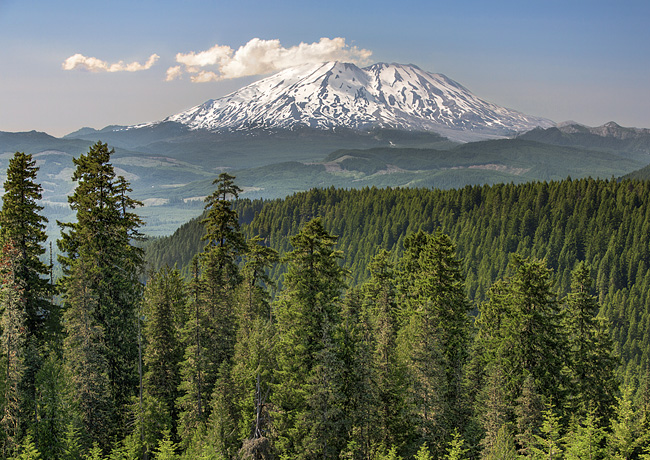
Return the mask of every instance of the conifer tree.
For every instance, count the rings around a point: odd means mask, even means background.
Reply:
[[[20,454],[15,457],[16,460],[38,460],[42,459],[41,454],[35,444],[31,435],[26,435],[21,445],[20,450]]]
[[[513,261],[514,274],[492,287],[490,300],[481,306],[481,315],[478,324],[477,340],[479,345],[476,349],[480,352],[483,365],[489,372],[501,372],[505,378],[502,385],[504,400],[510,402],[505,418],[505,422],[513,422],[516,428],[516,437],[521,454],[528,454],[537,429],[541,423],[542,400],[562,401],[557,405],[562,408],[564,385],[561,371],[566,363],[566,344],[561,325],[561,316],[551,289],[550,271],[543,261],[515,257]],[[494,377],[484,377],[483,391],[492,391],[487,385]],[[477,411],[486,415],[486,407],[478,406]],[[482,402],[490,401],[484,393]]]
[[[605,432],[600,423],[591,411],[583,421],[576,418],[572,419],[569,431],[565,437],[565,460],[580,460],[584,459],[599,460],[603,458],[603,440],[605,437]]]
[[[396,272],[394,265],[389,260],[389,253],[383,249],[370,263],[370,279],[363,287],[363,304],[360,321],[367,326],[368,331],[363,332],[369,336],[371,350],[371,374],[370,379],[373,386],[366,391],[374,396],[372,402],[374,406],[372,420],[376,434],[375,442],[385,447],[404,444],[406,431],[403,370],[397,358],[396,348],[398,321],[395,278]]]
[[[41,259],[45,252],[44,245],[47,239],[45,231],[47,219],[40,214],[44,207],[38,203],[42,196],[42,188],[36,181],[38,169],[32,155],[16,152],[9,162],[2,200],[2,209],[0,213],[0,243],[11,252],[11,268],[13,284],[20,289],[20,305],[9,300],[13,295],[6,289],[7,300],[17,311],[10,308],[4,312],[4,322],[9,321],[14,329],[4,329],[3,336],[12,333],[18,334],[10,340],[13,348],[12,353],[17,353],[21,360],[20,382],[13,382],[21,387],[17,417],[23,429],[37,423],[38,415],[36,411],[36,376],[41,365],[43,344],[46,339],[52,340],[59,314],[51,301],[53,291],[49,278],[50,268]],[[13,378],[18,378],[18,374],[13,373]],[[16,321],[21,325],[16,329]]]
[[[465,448],[465,443],[463,439],[459,433],[457,429],[455,429],[452,435],[452,438],[448,445],[447,452],[445,456],[445,460],[465,460],[467,457],[467,453],[469,449]]]
[[[554,459],[563,457],[563,441],[561,435],[561,425],[559,417],[555,412],[553,404],[547,404],[545,411],[543,413],[543,421],[540,430],[540,434],[535,436],[535,441],[532,447],[532,458],[539,459]]]
[[[518,457],[515,447],[514,439],[510,430],[507,424],[502,425],[497,433],[494,443],[484,452],[481,458],[485,460],[516,460]]]
[[[267,406],[272,380],[272,371],[275,366],[272,353],[274,336],[274,327],[271,313],[269,289],[274,286],[267,273],[271,265],[278,261],[278,256],[276,251],[262,244],[261,238],[256,237],[248,241],[245,264],[242,271],[243,281],[240,286],[237,305],[237,340],[235,345],[232,374],[233,385],[235,389],[235,403],[238,413],[237,420],[240,441],[266,439],[268,444],[270,424]],[[263,445],[260,441],[248,445]]]
[[[398,287],[404,315],[404,322],[399,334],[401,357],[408,374],[409,384],[409,396],[418,436],[440,455],[450,438],[452,427],[463,427],[466,419],[462,384],[469,340],[469,303],[466,298],[459,262],[455,257],[455,249],[449,237],[441,233],[429,234],[419,232],[406,238],[404,256],[402,260]]]
[[[180,365],[181,381],[179,388],[179,396],[176,402],[178,413],[178,435],[185,448],[192,439],[194,435],[200,427],[204,427],[208,412],[206,407],[209,400],[205,377],[209,364],[207,358],[205,324],[209,321],[206,317],[203,300],[203,281],[199,275],[199,263],[196,256],[193,261],[192,276],[188,291],[187,320],[181,332],[181,339],[184,349],[183,360]]]
[[[188,310],[188,321],[184,329],[182,342],[185,348],[184,360],[181,364],[181,394],[177,402],[180,413],[179,427],[181,439],[188,441],[192,432],[209,417],[211,408],[209,401],[219,377],[219,370],[224,363],[229,363],[233,356],[237,330],[235,304],[237,288],[241,281],[237,260],[242,256],[246,246],[239,225],[237,212],[233,209],[232,200],[236,199],[241,190],[234,182],[234,177],[222,172],[213,183],[217,186],[216,190],[205,199],[207,215],[202,221],[205,231],[203,239],[206,243],[202,252],[193,264],[193,280],[190,286],[190,304]]]
[[[83,432],[90,439],[101,440],[101,447],[107,449],[109,437],[123,431],[127,404],[137,385],[137,329],[136,306],[141,296],[141,288],[138,278],[143,263],[142,250],[132,245],[132,240],[140,237],[139,228],[143,223],[131,210],[141,204],[127,196],[128,184],[124,179],[116,178],[110,159],[112,152],[105,143],[98,142],[89,148],[88,153],[73,160],[76,169],[71,178],[78,184],[74,192],[68,199],[71,207],[76,213],[76,222],[60,224],[63,230],[58,245],[63,254],[59,256],[65,276],[60,280],[64,307],[65,337],[64,356],[74,391],[73,402],[80,410]]]
[[[32,155],[16,152],[7,169],[7,179],[4,184],[5,193],[2,198],[2,210],[0,214],[0,238],[6,242],[11,241],[20,256],[20,264],[16,268],[16,278],[23,286],[26,305],[26,317],[27,337],[40,338],[45,322],[52,310],[52,306],[50,302],[51,288],[49,281],[49,269],[40,258],[45,252],[44,242],[48,239],[45,230],[47,219],[40,214],[44,207],[37,202],[42,199],[42,187],[36,181],[38,169]]]
[[[144,292],[143,311],[145,317],[144,330],[145,347],[144,354],[144,362],[146,369],[143,379],[143,397],[150,413],[141,420],[141,429],[147,433],[145,437],[148,450],[151,451],[164,431],[174,432],[177,413],[176,401],[179,395],[180,375],[180,365],[183,355],[181,340],[181,330],[187,321],[186,306],[186,292],[185,283],[178,270],[166,267],[153,273],[148,282]]]
[[[28,397],[24,387],[26,372],[26,337],[23,332],[26,327],[25,302],[23,284],[18,278],[17,272],[20,265],[21,253],[9,243],[5,243],[0,253],[0,308],[1,316],[0,323],[1,329],[0,342],[4,367],[2,375],[3,390],[2,401],[2,414],[0,420],[0,427],[2,431],[2,453],[4,457],[9,457],[19,447],[26,422],[25,417],[22,412],[24,399]]]
[[[618,384],[615,374],[617,360],[613,357],[612,348],[607,332],[597,318],[599,306],[591,291],[592,283],[587,265],[581,262],[574,271],[571,289],[565,300],[565,329],[568,340],[569,353],[568,362],[571,394],[568,402],[572,414],[584,416],[592,410],[596,410],[595,417],[609,419],[615,405],[615,395],[618,389]]]
[[[339,322],[340,314],[339,298],[345,285],[345,270],[338,265],[339,253],[333,249],[337,239],[323,228],[320,219],[314,219],[306,224],[291,240],[294,249],[285,257],[289,263],[282,291],[276,304],[278,336],[276,350],[278,368],[272,401],[274,409],[273,418],[277,435],[276,446],[279,451],[294,458],[334,457],[342,447],[339,430],[343,427],[337,423],[340,412],[335,400],[338,385],[337,376],[338,366],[335,347],[334,329]]]
[[[205,199],[207,215],[203,221],[205,232],[203,239],[207,242],[200,257],[201,263],[201,275],[204,281],[206,306],[211,323],[207,329],[208,350],[213,355],[209,358],[213,367],[213,373],[205,377],[209,389],[214,383],[219,367],[224,360],[231,359],[234,347],[236,329],[234,307],[235,291],[241,280],[237,262],[238,258],[242,256],[246,247],[239,225],[238,214],[232,207],[232,200],[237,199],[241,189],[234,182],[235,177],[223,172],[213,183],[217,186],[216,190]]]

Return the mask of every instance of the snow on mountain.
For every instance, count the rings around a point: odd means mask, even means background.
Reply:
[[[461,133],[474,132],[484,137],[501,136],[532,129],[536,127],[549,127],[555,124],[549,120],[526,115],[479,99],[463,86],[441,74],[425,72],[416,66],[380,63],[364,68],[351,64],[335,62],[299,66],[285,70],[247,86],[227,96],[212,100],[163,120],[178,122],[192,129],[239,131],[255,128],[280,129],[294,129],[300,127],[327,129],[341,127],[362,130],[379,127],[418,131],[435,131],[452,138],[462,138]]]

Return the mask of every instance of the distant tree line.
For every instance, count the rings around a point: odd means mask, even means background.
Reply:
[[[635,220],[648,197],[645,182],[584,181],[466,189],[451,193],[446,201],[424,201],[427,191],[365,189],[361,191],[318,190],[270,203],[236,201],[241,190],[226,172],[216,179],[202,219],[202,247],[183,271],[168,264],[148,273],[146,284],[140,283],[146,257],[139,244],[141,223],[128,182],[114,173],[107,144],[97,143],[75,161],[75,192],[69,198],[76,222],[64,223],[58,244],[63,275],[54,286],[44,255],[46,251],[35,162],[30,155],[16,153],[9,166],[0,220],[1,390],[0,440],[4,458],[24,459],[387,459],[644,458],[650,454],[650,385],[641,350],[622,355],[615,315],[628,322],[645,311],[625,310],[635,304],[609,297],[629,285],[644,292],[644,270],[611,275],[622,266],[617,257],[596,256],[591,241],[607,230],[616,255],[634,253],[628,246],[643,240],[619,229],[648,225]],[[564,217],[568,226],[578,202],[594,198],[593,207],[558,244],[551,222]],[[496,237],[506,246],[487,267],[477,254],[487,252]],[[539,257],[543,238],[560,251],[555,259]],[[477,242],[476,254],[463,263],[457,247]],[[367,262],[345,269],[347,249]],[[592,237],[576,236],[596,216]],[[528,213],[518,208],[533,199],[539,206]],[[461,221],[468,226],[458,233],[446,231]],[[473,210],[478,210],[482,223],[470,225]],[[338,225],[347,240],[345,250],[335,230]],[[437,219],[429,223],[413,218],[424,214]],[[398,213],[391,226],[383,226],[392,212]],[[635,319],[640,344],[646,335]],[[510,220],[522,214],[516,226]]]

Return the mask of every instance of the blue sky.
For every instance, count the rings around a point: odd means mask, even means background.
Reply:
[[[613,120],[625,126],[650,127],[650,2],[644,1],[460,1],[456,2],[420,1],[253,1],[221,2],[194,0],[172,1],[90,1],[0,0],[0,131],[44,131],[59,137],[84,126],[100,128],[110,124],[131,124],[159,120],[213,98],[220,97],[267,74],[269,63],[255,62],[255,54],[238,56],[237,49],[269,48],[290,59],[314,58],[316,44],[330,44],[338,37],[345,41],[334,53],[369,63],[382,62],[413,63],[427,71],[444,73],[487,101],[559,122],[569,119],[594,126]],[[226,71],[227,65],[192,66],[207,50],[218,50],[218,44],[236,65],[246,61],[242,72]],[[213,80],[201,83],[192,81],[202,72]],[[63,62],[76,55],[80,56],[66,70]],[[124,70],[130,64],[139,71],[101,71],[107,69]],[[175,78],[167,80],[173,67],[178,67]],[[306,50],[296,51],[302,42]]]

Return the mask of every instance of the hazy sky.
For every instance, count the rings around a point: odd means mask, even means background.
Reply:
[[[466,86],[481,99],[558,122],[571,119],[594,127],[613,120],[624,126],[650,127],[650,1],[630,1],[471,1],[367,1],[363,0],[289,1],[116,0],[106,1],[0,0],[0,131],[44,131],[58,137],[85,126],[100,128],[110,124],[133,124],[159,120],[213,98],[220,97],[289,64],[324,59],[348,60],[360,63],[389,62],[415,64],[427,71],[442,73]]]

